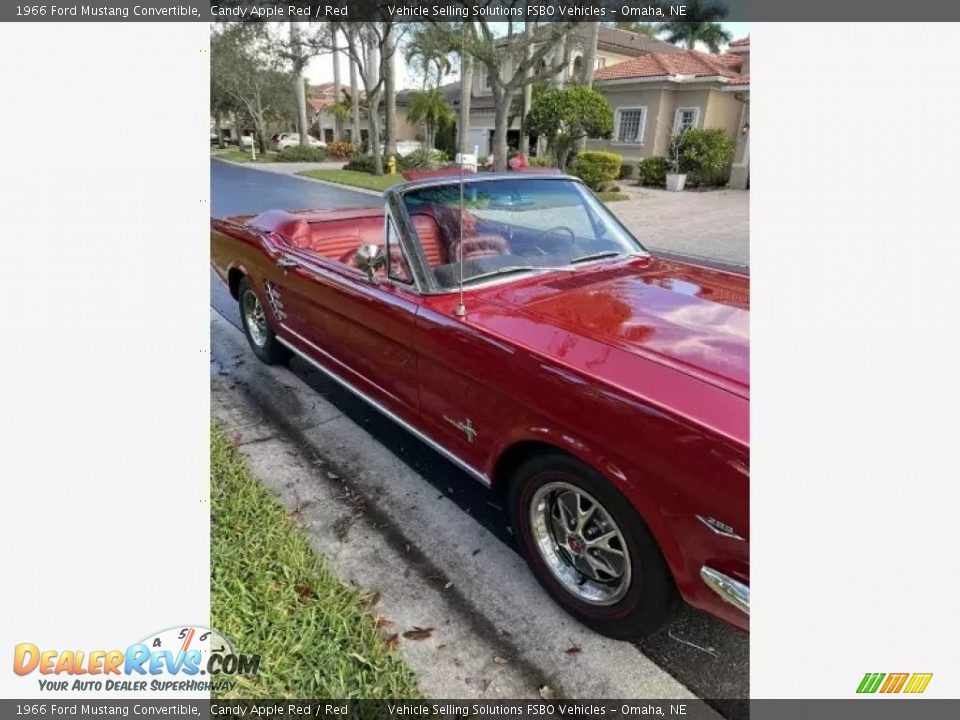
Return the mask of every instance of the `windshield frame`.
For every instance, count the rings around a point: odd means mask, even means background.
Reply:
[[[502,277],[494,277],[478,282],[469,282],[469,278],[465,279],[463,290],[467,292],[495,285],[526,280],[535,275],[542,275],[546,272],[567,272],[627,257],[650,256],[650,252],[640,241],[603,203],[581,179],[561,173],[538,173],[525,176],[516,172],[502,173],[467,173],[462,176],[464,184],[491,182],[515,181],[526,176],[532,181],[559,181],[576,183],[583,194],[584,207],[592,224],[599,225],[606,221],[621,231],[636,246],[632,252],[556,268],[540,268],[522,273],[508,274]],[[440,284],[428,264],[409,214],[405,198],[406,194],[427,188],[446,186],[459,187],[460,175],[448,175],[405,183],[389,188],[385,193],[386,205],[396,224],[415,278],[418,292],[424,295],[446,295],[460,292],[458,287],[447,287]]]

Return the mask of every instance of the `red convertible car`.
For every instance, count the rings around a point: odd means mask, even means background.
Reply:
[[[651,634],[668,620],[680,599],[746,630],[749,620],[749,306],[748,277],[652,256],[579,180],[560,174],[484,174],[414,180],[387,190],[385,207],[271,212],[211,220],[212,264],[238,302],[251,350],[266,363],[282,362],[293,352],[369,403],[502,497],[521,551],[540,582],[568,612],[598,632],[622,639]]]

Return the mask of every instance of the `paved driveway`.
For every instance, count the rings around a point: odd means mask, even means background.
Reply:
[[[706,259],[744,268],[749,266],[749,191],[729,190],[670,192],[664,190],[622,185],[620,190],[632,196],[630,200],[611,202],[608,206],[627,227],[651,250]]]

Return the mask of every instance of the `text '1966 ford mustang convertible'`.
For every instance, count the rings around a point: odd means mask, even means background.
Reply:
[[[212,264],[238,302],[252,352],[269,364],[295,353],[394,420],[501,497],[520,548],[540,583],[568,612],[603,635],[633,639],[653,632],[668,620],[680,599],[746,630],[749,622],[749,301],[747,276],[652,257],[579,180],[560,174],[483,174],[415,179],[387,190],[385,207],[266,212],[211,221]]]

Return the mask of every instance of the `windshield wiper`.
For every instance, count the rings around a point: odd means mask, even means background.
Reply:
[[[620,251],[607,250],[584,255],[573,258],[570,260],[570,264],[575,264],[588,261],[618,256],[623,253]]]

